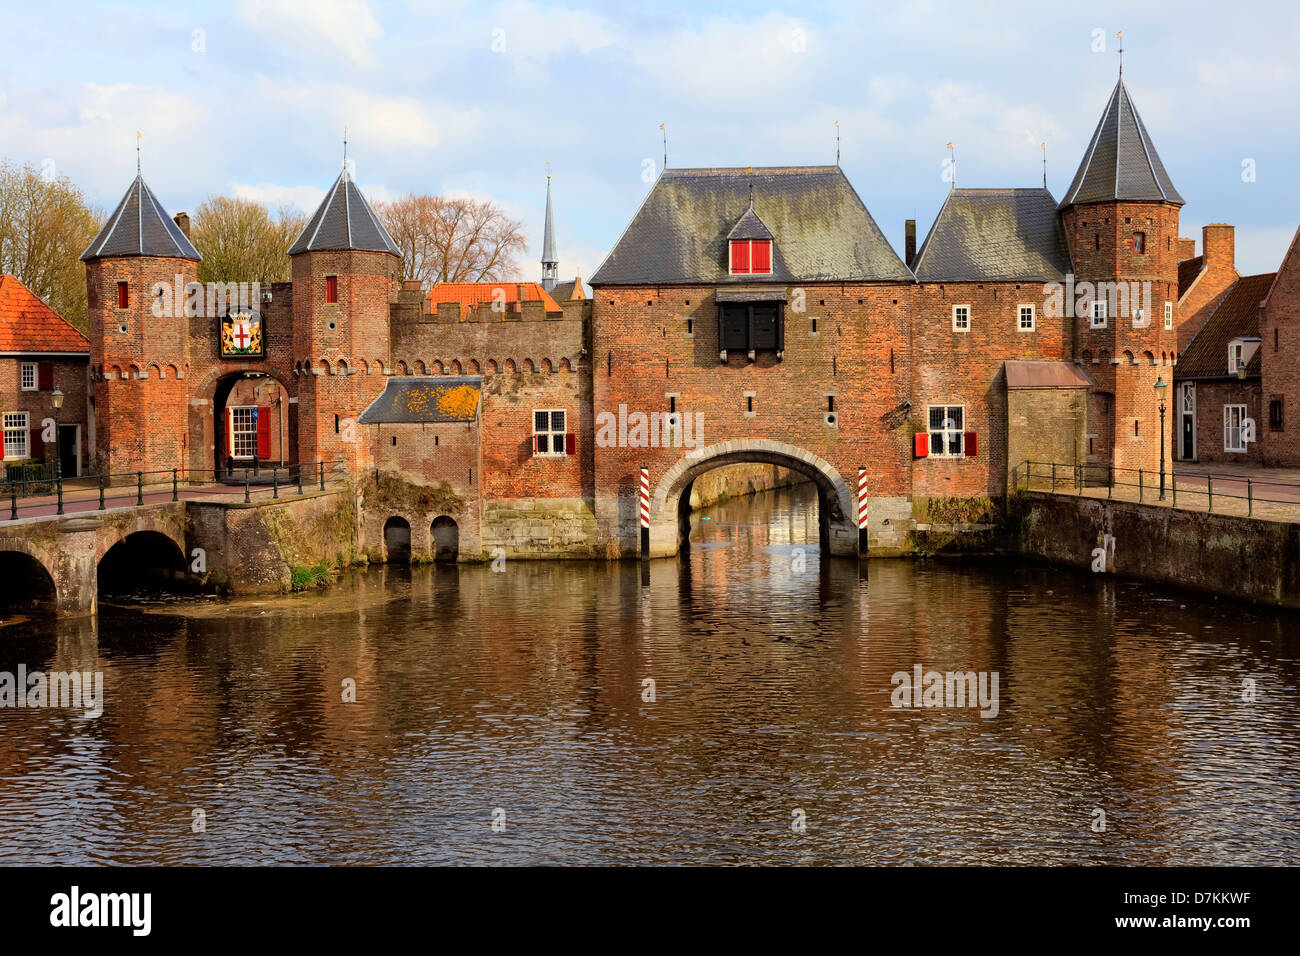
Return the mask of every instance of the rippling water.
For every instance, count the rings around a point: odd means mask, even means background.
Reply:
[[[1006,559],[868,562],[819,559],[815,496],[805,488],[733,502],[696,517],[690,558],[652,563],[647,587],[636,564],[510,562],[503,574],[485,567],[388,569],[356,573],[327,593],[257,601],[182,600],[162,606],[105,607],[95,626],[16,621],[0,629],[0,670],[101,669],[107,702],[97,720],[66,711],[0,709],[0,863],[120,863],[1289,863],[1300,849],[1300,750],[1296,616]],[[890,709],[891,674],[923,668],[998,672],[1000,713],[984,720],[975,709]],[[356,703],[341,702],[344,680],[356,680]],[[193,833],[194,809],[205,811],[206,831]],[[1244,680],[1254,680],[1256,701],[1243,701]],[[1106,831],[1094,832],[1095,810],[1106,812]]]

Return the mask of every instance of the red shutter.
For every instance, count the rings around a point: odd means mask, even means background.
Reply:
[[[576,455],[576,433],[567,433],[565,436],[565,451],[566,455]]]
[[[732,240],[731,245],[731,274],[748,274],[750,270],[750,246],[748,240]]]
[[[257,443],[256,454],[259,459],[270,459],[271,408],[267,407],[258,407],[257,412]]]
[[[929,451],[929,436],[927,432],[919,432],[914,437],[914,458],[924,458],[928,457]]]
[[[48,391],[53,389],[53,362],[40,362],[38,365],[38,389]]]
[[[327,276],[326,279],[327,286],[326,291],[326,303],[336,303],[338,300],[338,281],[336,276]]]
[[[973,431],[964,432],[963,444],[965,457],[976,457],[978,448],[977,433]]]
[[[760,241],[756,240],[752,244],[752,273],[757,274],[767,274],[771,272],[771,242],[767,240]]]
[[[125,282],[117,282],[117,308],[124,309],[128,308],[129,302],[128,284]]]
[[[29,458],[42,459],[45,457],[44,444],[42,437],[42,429],[38,427],[34,427],[30,429]]]

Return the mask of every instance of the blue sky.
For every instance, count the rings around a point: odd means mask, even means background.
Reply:
[[[1300,220],[1295,103],[1300,14],[1293,3],[1181,3],[1173,16],[1164,5],[1015,3],[790,4],[610,3],[239,0],[233,3],[24,4],[7,10],[8,51],[0,63],[0,157],[56,167],[110,210],[134,174],[135,131],[143,130],[144,175],[169,211],[191,210],[209,194],[235,194],[312,209],[339,170],[343,124],[347,123],[359,184],[374,199],[427,191],[490,197],[524,221],[531,247],[518,278],[538,278],[546,161],[553,163],[560,274],[590,276],[650,188],[643,171],[661,165],[660,123],[667,123],[671,166],[805,165],[834,162],[836,119],[840,122],[843,168],[894,246],[901,251],[904,219],[916,217],[922,238],[943,200],[945,142],[956,142],[960,186],[1032,186],[1041,183],[1040,142],[1047,141],[1048,185],[1058,199],[1067,187],[1117,76],[1116,31],[1124,31],[1125,80],[1176,186],[1185,197],[1181,234],[1199,239],[1205,221],[1236,224],[1238,269],[1244,274],[1275,270]],[[1255,182],[1242,182],[1243,161],[1254,160]]]

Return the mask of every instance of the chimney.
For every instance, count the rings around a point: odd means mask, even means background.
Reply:
[[[1235,253],[1234,226],[1223,223],[1213,223],[1204,225],[1202,247],[1206,268],[1230,270],[1235,269]]]
[[[1175,239],[1176,260],[1180,262],[1189,260],[1195,257],[1195,240],[1191,238],[1179,237]]]
[[[912,219],[905,220],[905,264],[910,268],[916,253],[916,221]]]
[[[190,237],[190,218],[187,212],[182,211],[176,214],[173,218],[176,224],[187,239]]]

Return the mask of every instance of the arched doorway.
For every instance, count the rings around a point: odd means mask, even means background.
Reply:
[[[240,371],[222,376],[217,380],[213,398],[213,468],[221,475],[237,474],[242,480],[244,471],[263,472],[279,468],[284,478],[296,463],[296,405],[291,403],[288,391],[275,377],[260,371]]]
[[[433,520],[431,527],[435,562],[455,562],[458,558],[458,526],[454,519],[443,514]]]
[[[690,513],[689,501],[690,487],[698,476],[719,466],[755,462],[780,465],[811,480],[817,492],[820,551],[852,557],[857,554],[858,534],[854,519],[853,496],[850,488],[832,465],[810,452],[781,442],[759,439],[729,441],[704,448],[682,458],[664,474],[651,496],[651,553],[657,555],[673,554],[689,543]]]
[[[385,547],[385,559],[387,563],[409,563],[411,554],[411,531],[409,523],[406,519],[399,516],[393,516],[386,520],[383,530]]]
[[[110,547],[99,561],[97,572],[99,594],[104,597],[150,596],[159,592],[175,593],[193,590],[184,553],[170,537],[158,531],[137,531]]]
[[[25,551],[0,551],[0,620],[14,613],[35,611],[52,612],[56,609],[56,586],[51,576],[39,560]]]

